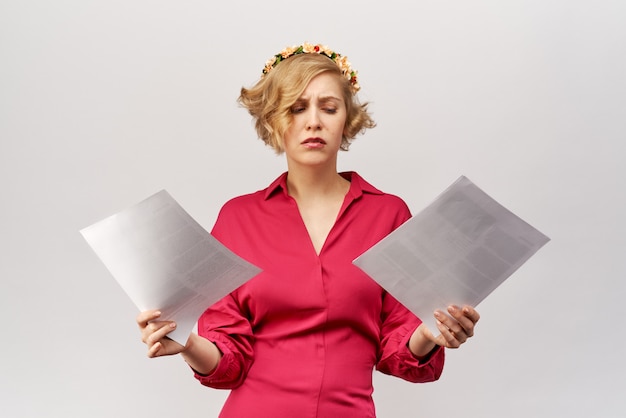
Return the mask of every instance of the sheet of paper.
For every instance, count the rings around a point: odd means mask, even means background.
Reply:
[[[201,313],[207,308],[259,273],[260,269],[244,260],[225,247],[195,221],[166,191],[162,190],[136,205],[111,216],[80,231],[83,236],[139,310],[158,309],[162,311],[162,318],[177,321],[177,328],[169,336],[184,346]]]
[[[476,306],[502,283],[548,241],[547,237],[498,203],[465,177],[461,176],[432,203],[356,259],[354,263],[421,319],[433,334],[439,334],[433,314],[436,309],[445,310],[451,304]]]

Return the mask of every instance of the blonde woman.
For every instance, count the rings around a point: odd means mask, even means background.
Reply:
[[[411,215],[404,200],[376,189],[355,172],[337,173],[338,151],[347,149],[354,136],[375,125],[364,104],[357,102],[358,80],[346,58],[321,45],[306,44],[286,49],[269,60],[258,83],[250,89],[243,88],[239,100],[255,119],[257,133],[266,144],[286,157],[287,170],[265,189],[232,199],[223,206],[211,234],[236,253],[261,268],[263,272],[210,308],[199,319],[198,334],[192,334],[184,347],[166,337],[177,324],[159,319],[159,311],[144,311],[136,318],[150,357],[181,354],[202,385],[232,390],[219,416],[226,418],[374,417],[372,374],[374,369],[417,383],[438,380],[444,365],[444,347],[457,348],[473,335],[479,315],[471,306],[453,307],[434,313],[438,323],[437,338],[415,316],[351,262],[408,219]]]

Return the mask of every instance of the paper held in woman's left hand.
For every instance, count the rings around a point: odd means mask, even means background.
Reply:
[[[437,309],[445,311],[450,304],[476,306],[511,275],[550,239],[493,199],[462,175],[456,182],[447,189],[429,205],[355,260],[354,264],[363,270],[422,320],[432,332],[438,333],[433,313]]]
[[[169,334],[170,338],[184,345],[197,320],[204,310],[259,273],[260,269],[236,255],[218,241],[193,219],[164,189],[135,205],[79,231],[131,299],[140,310],[157,309],[162,312],[161,319],[177,321],[177,328]]]

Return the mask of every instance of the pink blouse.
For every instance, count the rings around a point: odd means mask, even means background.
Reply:
[[[366,182],[357,173],[341,173],[351,184],[336,221],[317,256],[294,199],[287,194],[285,172],[265,190],[235,198],[225,204],[211,233],[229,248],[264,271],[209,309],[199,318],[198,333],[216,343],[223,355],[217,369],[209,376],[195,375],[203,385],[217,388],[232,389],[220,416],[224,418],[243,418],[374,417],[372,377],[373,369],[414,382],[437,381],[443,369],[444,351],[441,347],[423,363],[418,362],[407,348],[408,339],[421,321],[361,270],[352,264],[353,260],[408,219],[410,215],[408,207],[399,197],[383,193]]]

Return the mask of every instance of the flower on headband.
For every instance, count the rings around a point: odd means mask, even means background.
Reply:
[[[341,71],[342,75],[348,79],[356,93],[360,88],[357,77],[357,72],[351,68],[351,65],[347,58],[333,51],[325,45],[305,43],[301,45],[297,46],[288,47],[272,57],[266,62],[261,77],[262,78],[274,68],[283,60],[295,55],[307,53],[315,53],[327,56],[329,58],[337,64]]]

